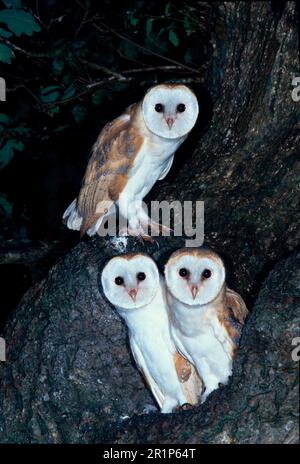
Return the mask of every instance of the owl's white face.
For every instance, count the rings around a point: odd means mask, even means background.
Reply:
[[[146,256],[139,254],[134,255],[125,255],[112,258],[106,265],[102,272],[101,280],[104,293],[108,300],[115,306],[126,309],[138,308],[150,303],[156,294],[159,284],[159,273],[156,265],[152,259]]]
[[[170,139],[174,139],[182,137],[188,134],[194,126],[198,116],[199,110],[197,99],[194,93],[184,85],[180,85],[170,86],[162,84],[154,87],[147,92],[144,98],[142,106],[143,115],[145,123],[148,129],[156,135]]]
[[[199,256],[191,254],[187,252],[172,259],[172,255],[165,267],[165,274],[168,291],[177,299],[183,303],[193,306],[206,304],[214,300],[219,293],[225,281],[225,271],[224,266],[220,258],[216,257],[212,258],[208,256]]]

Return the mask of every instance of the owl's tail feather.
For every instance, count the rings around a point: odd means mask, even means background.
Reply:
[[[75,198],[73,201],[65,211],[63,215],[63,221],[67,226],[69,229],[76,230],[80,230],[82,225],[83,219],[79,214],[76,205],[77,201]]]
[[[80,229],[80,237],[82,238],[85,233],[86,233],[90,236],[92,236],[96,234],[98,229],[100,226],[104,215],[100,213],[95,213],[93,216],[89,217],[85,217],[82,222]]]
[[[80,231],[80,235],[81,239],[86,232],[90,236],[95,235],[101,225],[103,219],[106,215],[107,210],[98,212],[90,216],[85,217],[80,215],[77,208],[77,200],[75,199],[69,206],[65,211],[63,215],[63,221],[69,229],[76,230]]]

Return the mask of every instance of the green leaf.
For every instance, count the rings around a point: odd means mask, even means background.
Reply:
[[[11,62],[14,57],[15,56],[13,50],[12,52],[11,48],[6,45],[2,43],[0,43],[0,61],[4,62],[5,63],[11,63]]]
[[[5,124],[7,124],[9,121],[9,119],[7,115],[3,113],[0,113],[0,123]]]
[[[75,105],[72,110],[72,113],[75,120],[78,123],[82,122],[85,118],[86,114],[86,107],[81,105]]]
[[[92,96],[92,100],[94,105],[98,105],[102,102],[104,98],[106,93],[104,89],[99,89],[95,91]]]
[[[22,8],[22,5],[21,0],[3,0],[3,2],[7,8],[11,8],[12,7],[16,9]]]
[[[48,114],[52,117],[60,111],[59,105],[58,107],[57,105],[53,107],[49,110],[48,109]]]
[[[68,87],[64,92],[62,98],[62,100],[65,100],[72,97],[75,94],[76,88],[72,85]]]
[[[115,81],[114,86],[114,91],[117,92],[122,92],[126,90],[127,88],[128,90],[128,83],[124,82],[119,82]]]
[[[41,30],[39,25],[35,20],[32,14],[23,10],[8,9],[0,11],[0,23],[4,23],[18,38],[21,34],[25,34],[31,36],[34,32],[38,32]]]
[[[12,133],[15,134],[17,134],[23,136],[23,137],[26,136],[28,137],[31,133],[31,129],[27,127],[21,126],[19,127],[15,127],[17,128],[12,129]]]
[[[189,49],[187,49],[186,53],[184,55],[184,60],[187,64],[191,64],[192,62],[192,57],[191,50]]]
[[[62,125],[64,126],[59,126],[54,129],[53,132],[54,133],[59,133],[64,131],[70,127],[69,125]]]
[[[59,98],[61,89],[59,86],[48,86],[41,89],[41,99],[43,103],[50,103],[55,101]]]
[[[66,60],[66,54],[68,50],[69,46],[67,41],[60,38],[54,42],[51,55],[53,59],[53,65],[54,69],[60,72],[62,69]]]
[[[0,206],[3,208],[5,213],[9,216],[13,213],[12,212],[13,207],[12,203],[7,200],[7,195],[3,194],[0,194]]]
[[[12,33],[3,29],[0,26],[0,36],[6,38],[8,38],[12,36]]]
[[[184,18],[184,25],[185,33],[186,31],[187,35],[189,35],[193,32],[193,28],[189,19],[186,15]]]
[[[134,16],[131,12],[129,16],[129,21],[132,26],[136,26],[137,25],[139,21],[138,18],[134,17]]]
[[[128,58],[132,60],[138,59],[137,58],[138,56],[137,47],[130,43],[125,41],[122,41],[121,44],[121,49],[124,55]]]
[[[147,19],[146,24],[146,34],[148,38],[151,35],[153,23],[153,19]]]
[[[169,33],[169,41],[176,47],[178,47],[179,43],[179,40],[177,34],[172,30],[170,30]]]
[[[22,151],[24,149],[24,145],[22,142],[15,140],[9,140],[4,144],[0,150],[0,170],[4,167],[10,162],[14,155],[14,150]]]
[[[55,57],[53,60],[53,67],[55,71],[55,73],[59,75],[62,71],[64,67],[64,60],[59,57]]]
[[[166,16],[170,14],[172,4],[171,6],[171,3],[168,2],[165,8],[165,14]]]

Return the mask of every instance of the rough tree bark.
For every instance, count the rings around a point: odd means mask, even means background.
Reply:
[[[299,220],[297,209],[297,156],[299,152],[299,103],[293,102],[291,80],[299,71],[296,15],[294,2],[288,2],[280,9],[277,2],[237,3],[216,2],[212,9],[212,55],[208,65],[207,86],[213,102],[212,122],[190,155],[193,138],[176,155],[183,160],[160,187],[153,190],[150,198],[173,200],[205,200],[205,240],[224,256],[231,285],[245,296],[252,312],[245,328],[230,385],[212,394],[205,404],[191,411],[164,415],[155,412],[143,414],[144,405],[154,403],[133,363],[126,341],[126,331],[119,318],[102,296],[99,287],[99,275],[104,259],[117,253],[108,240],[98,238],[81,243],[53,267],[47,279],[29,290],[6,326],[7,362],[0,365],[0,442],[12,442],[203,443],[257,443],[296,442],[298,438],[298,365],[291,357],[293,337],[299,336],[299,257],[295,253],[299,240]],[[159,240],[160,248],[130,240],[129,249],[145,249],[161,262],[171,249],[182,245],[182,239],[166,238]]]

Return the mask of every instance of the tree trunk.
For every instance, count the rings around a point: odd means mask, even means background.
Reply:
[[[230,383],[212,394],[205,404],[191,411],[162,415],[157,412],[143,413],[145,406],[154,402],[134,364],[128,347],[125,326],[100,293],[99,276],[104,260],[117,253],[110,240],[97,238],[82,242],[52,268],[47,279],[29,290],[7,324],[4,335],[7,345],[7,362],[0,364],[0,442],[8,442],[205,443],[289,443],[298,441],[298,366],[291,356],[293,337],[299,336],[299,286],[296,272],[300,259],[294,252],[299,240],[297,201],[297,157],[299,150],[298,103],[291,100],[292,78],[299,73],[297,28],[295,2],[286,2],[282,8],[278,2],[231,3],[215,2],[212,9],[212,49],[206,80],[211,99],[212,119],[207,129],[194,134],[178,153],[176,166],[166,180],[150,193],[151,200],[205,200],[205,225],[206,241],[224,257],[231,286],[242,294],[253,311],[246,325]],[[128,250],[146,250],[162,264],[169,251],[185,244],[182,238],[160,238],[159,246],[139,243],[133,239],[129,240]]]

